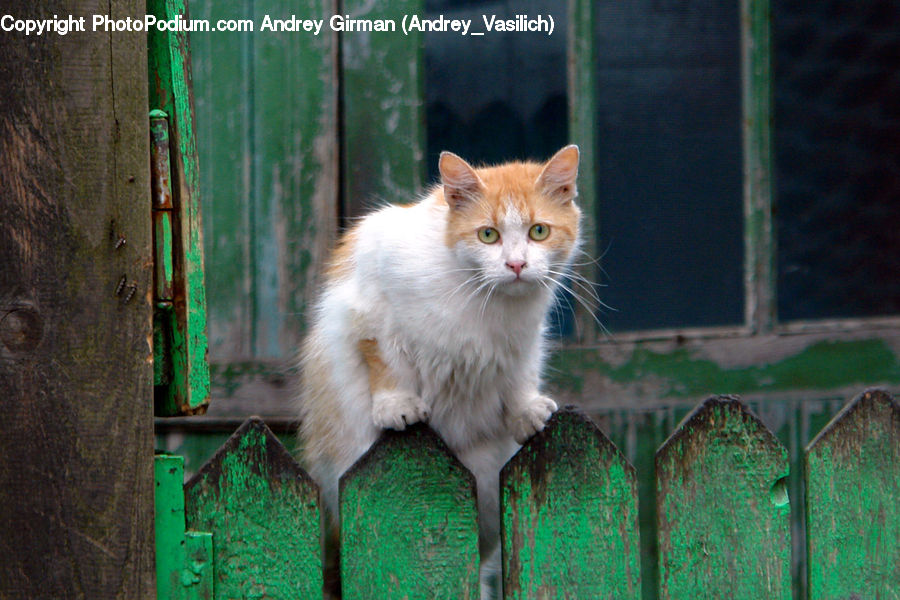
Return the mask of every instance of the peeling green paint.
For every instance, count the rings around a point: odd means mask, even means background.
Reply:
[[[185,486],[186,521],[189,528],[212,532],[214,543],[215,596],[220,599],[233,598],[318,598],[323,591],[322,562],[319,542],[320,518],[317,488],[262,421],[250,418]]]
[[[770,432],[734,398],[720,397],[710,399],[693,412],[657,453],[657,505],[659,552],[660,600],[681,600],[687,598],[718,600],[722,598],[737,600],[789,600],[791,596],[790,506],[782,497],[782,487],[788,472],[788,454]]]
[[[896,598],[900,590],[900,459],[900,406],[885,392],[873,390],[863,394],[837,416],[808,447],[806,462],[807,491],[806,495],[809,597],[821,600],[843,600],[849,598]]]
[[[823,390],[876,382],[900,382],[900,359],[884,341],[878,338],[858,341],[824,341],[813,344],[793,355],[773,363],[737,368],[726,368],[709,359],[696,357],[687,349],[681,348],[665,353],[638,346],[627,361],[619,365],[610,365],[602,360],[598,351],[590,349],[562,349],[551,358],[548,371],[550,385],[558,389],[576,394],[584,393],[586,378],[599,376],[621,384],[654,382],[658,398],[688,398],[713,393],[746,394],[756,392],[814,389]]]
[[[344,600],[368,600],[372,598],[475,600],[479,598],[479,565],[477,516],[474,478],[450,452],[438,436],[424,425],[416,425],[403,432],[385,431],[382,437],[341,479],[340,490],[342,592]]]
[[[559,598],[640,599],[640,554],[638,529],[637,482],[634,470],[606,437],[585,416],[564,409],[553,416],[544,430],[529,441],[504,468],[501,474],[501,502],[504,599]]]
[[[209,402],[209,370],[207,360],[207,320],[201,221],[200,214],[199,168],[195,135],[193,96],[191,88],[191,59],[187,32],[159,31],[151,28],[147,37],[150,85],[149,109],[164,111],[170,118],[169,125],[171,132],[171,180],[174,206],[172,243],[173,253],[175,327],[172,336],[172,366],[171,383],[158,389],[157,412],[162,416],[204,412]],[[147,0],[147,13],[167,21],[177,17],[186,18],[188,14],[186,0]]]

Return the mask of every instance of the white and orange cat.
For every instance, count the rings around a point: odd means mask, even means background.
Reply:
[[[570,144],[545,163],[517,162],[475,169],[458,156],[444,151],[439,160],[441,183],[415,205],[386,207],[371,214],[346,233],[334,254],[301,356],[302,384],[300,399],[302,461],[322,489],[328,512],[337,515],[339,477],[374,443],[383,428],[403,430],[407,425],[426,420],[476,478],[481,527],[482,581],[498,564],[499,519],[498,472],[522,442],[542,428],[558,405],[541,393],[541,372],[545,354],[545,322],[561,277],[565,277],[579,243],[580,210],[575,203],[579,150]]]

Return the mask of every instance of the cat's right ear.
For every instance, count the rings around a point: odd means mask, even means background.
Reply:
[[[484,184],[472,167],[464,160],[451,152],[445,151],[440,154],[439,168],[445,201],[452,209],[457,210],[477,200],[483,194]]]

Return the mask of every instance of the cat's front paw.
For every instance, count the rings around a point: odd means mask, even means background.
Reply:
[[[404,430],[406,426],[419,422],[427,421],[430,415],[427,405],[417,395],[399,390],[377,391],[373,396],[373,418],[375,426],[384,429]]]
[[[523,411],[514,417],[512,424],[512,432],[516,440],[519,444],[523,444],[533,435],[538,432],[543,430],[546,423],[550,417],[558,408],[556,402],[545,396],[540,395],[533,398],[525,407]]]

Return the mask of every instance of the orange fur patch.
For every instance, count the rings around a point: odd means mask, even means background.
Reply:
[[[574,202],[564,202],[550,196],[536,184],[544,165],[531,162],[511,162],[504,165],[474,169],[486,187],[479,201],[450,213],[445,243],[451,247],[460,241],[475,239],[478,229],[487,226],[497,226],[510,207],[517,211],[529,224],[542,223],[550,226],[550,236],[539,243],[555,247],[565,247],[575,243],[580,212]]]
[[[398,383],[386,364],[383,360],[376,339],[364,339],[359,341],[358,348],[362,354],[369,371],[369,383],[370,393],[374,395],[378,391],[396,389]]]
[[[327,278],[331,280],[347,278],[351,275],[353,271],[354,261],[353,256],[358,236],[358,229],[355,227],[348,230],[343,234],[332,252],[325,270]]]

